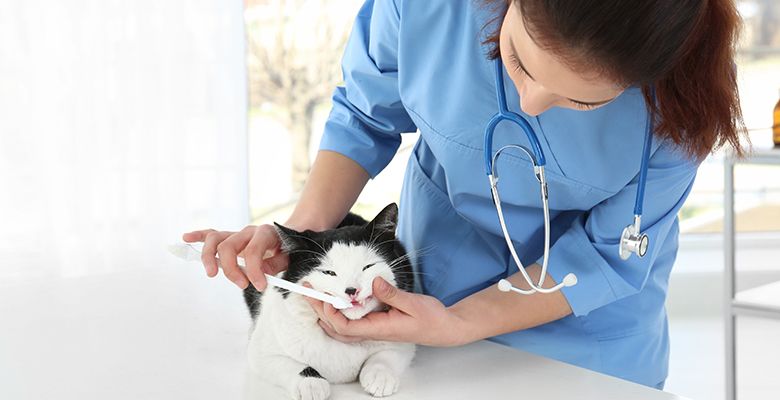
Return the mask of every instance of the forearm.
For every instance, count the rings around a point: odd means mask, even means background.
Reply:
[[[369,179],[369,174],[357,163],[351,159],[338,153],[327,151],[319,151],[313,164],[300,198],[292,214],[284,225],[297,230],[304,230],[308,229],[319,231],[333,228],[339,224],[351,208]]]
[[[557,320],[571,314],[572,310],[563,294],[559,291],[548,294],[536,293],[532,295],[522,295],[512,292],[501,292],[493,285],[463,299],[449,308],[457,316],[461,327],[462,343],[467,343],[506,333],[530,328]],[[530,288],[519,271],[507,279],[516,287],[524,289]],[[538,281],[542,268],[536,263],[526,268],[533,281]],[[548,274],[542,287],[551,287],[556,284]]]

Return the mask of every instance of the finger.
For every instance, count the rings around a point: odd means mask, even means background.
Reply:
[[[259,290],[263,290],[266,286],[266,280],[262,266],[264,262],[263,258],[267,251],[272,248],[278,247],[279,243],[279,239],[276,233],[269,226],[263,226],[258,227],[250,226],[241,231],[251,235],[250,239],[244,250],[244,254],[246,265],[246,275],[255,287]]]
[[[289,264],[289,256],[285,253],[281,252],[269,258],[264,258],[262,268],[264,272],[271,275],[275,275],[282,271],[286,270]]]
[[[373,293],[374,297],[386,304],[391,306],[411,315],[414,308],[415,300],[414,295],[411,293],[403,291],[392,285],[380,277],[377,277],[373,280],[372,285]]]
[[[363,341],[363,338],[357,337],[347,336],[338,334],[333,328],[333,327],[326,323],[325,321],[319,320],[318,323],[320,327],[324,330],[327,335],[334,339],[344,343],[354,343],[358,342]]]
[[[337,334],[345,336],[362,337],[373,337],[377,331],[376,327],[361,319],[355,320],[350,320],[345,317],[342,312],[336,309],[329,303],[323,303],[322,308],[323,315],[321,319],[329,324]]]
[[[372,322],[362,319],[354,320],[350,320],[345,317],[342,312],[336,309],[329,303],[323,302],[319,300],[304,296],[306,300],[310,304],[317,314],[321,322],[327,325],[333,335],[327,333],[336,339],[336,335],[345,338],[373,338],[379,332],[381,333],[386,324]],[[313,289],[311,285],[307,282],[303,282],[302,285]]]
[[[248,235],[249,239],[242,252],[245,263],[245,268],[244,272],[246,276],[255,288],[260,291],[265,290],[267,283],[264,275],[261,269],[262,256],[266,250],[266,245],[265,241],[261,241],[256,240],[257,232],[261,228],[254,226],[247,226],[241,231],[242,235]]]
[[[207,229],[205,230],[201,230],[184,233],[182,236],[183,241],[190,243],[195,242],[203,242],[208,234],[216,231],[213,229]]]
[[[216,258],[217,247],[220,242],[225,239],[228,235],[226,232],[218,232],[212,229],[206,234],[201,252],[201,260],[206,270],[207,276],[212,277],[216,276],[218,270],[218,266]]]
[[[325,318],[325,314],[323,312],[323,306],[325,303],[319,300],[306,296],[304,296],[305,299],[309,304],[318,316],[319,319],[323,319]]]
[[[217,250],[219,257],[219,261],[222,267],[224,275],[241,289],[244,289],[250,284],[244,273],[237,264],[237,256],[239,252],[243,250],[249,240],[249,236],[243,232],[239,232],[231,235],[217,246]]]
[[[319,319],[322,320],[324,319],[323,306],[324,302],[314,298],[307,296],[303,296],[304,298],[309,304],[318,316]],[[311,285],[307,282],[303,282],[302,285],[308,288],[313,289]]]

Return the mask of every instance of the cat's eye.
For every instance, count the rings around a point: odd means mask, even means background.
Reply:
[[[337,276],[335,272],[331,270],[320,270],[321,273],[332,276]]]
[[[362,270],[364,271],[372,266],[373,266],[377,263],[372,263],[370,264],[369,264],[364,267],[363,268]]]

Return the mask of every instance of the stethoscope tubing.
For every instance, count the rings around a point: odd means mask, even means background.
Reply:
[[[491,194],[498,216],[504,238],[513,260],[531,289],[526,290],[517,288],[504,279],[499,282],[499,289],[504,290],[511,290],[521,294],[546,293],[552,293],[565,287],[575,285],[577,281],[576,275],[570,273],[560,283],[550,288],[542,288],[547,273],[550,247],[550,221],[547,184],[545,174],[546,160],[536,133],[526,119],[516,113],[509,111],[507,106],[503,75],[503,66],[499,58],[494,61],[496,92],[498,107],[498,112],[490,120],[486,126],[484,137],[484,156],[485,168],[491,189]],[[508,231],[498,191],[498,174],[496,170],[496,161],[500,153],[509,148],[517,148],[527,154],[534,166],[534,172],[539,182],[544,216],[545,240],[541,274],[537,283],[529,276],[520,260]],[[634,209],[636,231],[639,232],[638,222],[641,218],[644,195],[649,164],[653,125],[652,116],[648,113],[639,179]],[[504,120],[513,122],[519,126],[526,135],[531,146],[530,150],[518,145],[509,145],[501,147],[494,155],[492,152],[493,136],[497,125]],[[653,102],[656,94],[653,92]]]
[[[495,131],[495,127],[502,121],[507,120],[515,123],[521,126],[522,130],[527,136],[532,149],[535,165],[543,167],[546,165],[546,159],[539,142],[538,138],[530,124],[521,116],[508,110],[504,87],[503,66],[499,58],[494,61],[495,78],[498,106],[498,113],[491,118],[486,127],[484,138],[484,148],[489,150],[484,153],[485,170],[487,175],[492,174],[492,151],[493,135]]]
[[[640,169],[640,173],[637,191],[637,195],[635,200],[634,215],[640,218],[643,212],[643,204],[647,175],[649,167],[650,150],[652,145],[652,139],[653,123],[652,116],[648,113],[646,124],[646,131],[643,149],[642,160]],[[653,89],[651,98],[655,102],[655,92]]]
[[[549,257],[550,239],[550,222],[548,197],[546,179],[544,171],[544,167],[535,167],[535,172],[540,184],[540,195],[543,206],[545,229],[545,239],[542,269],[538,284],[534,285],[532,279],[524,268],[519,268],[521,273],[526,281],[531,286],[531,290],[526,290],[511,288],[515,291],[522,294],[531,294],[537,291],[543,293],[552,293],[562,287],[563,283],[559,284],[552,288],[543,288],[542,285],[546,275]],[[488,177],[490,183],[492,196],[498,215],[500,224],[507,246],[514,261],[518,266],[522,265],[508,231],[497,187],[499,177],[497,172],[494,168]],[[493,157],[492,168],[496,166],[495,160],[499,157],[500,153],[509,148],[517,148],[525,153],[532,159],[534,158],[526,148],[516,145],[506,145],[499,149]]]

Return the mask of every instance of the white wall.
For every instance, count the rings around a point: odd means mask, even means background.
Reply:
[[[242,0],[0,0],[0,285],[20,279],[52,276],[67,277],[115,272],[148,265],[186,230],[209,227],[238,230],[248,222],[247,190],[246,97]]]

